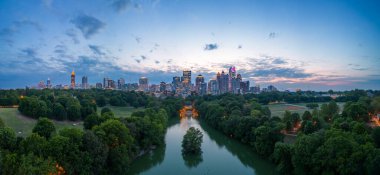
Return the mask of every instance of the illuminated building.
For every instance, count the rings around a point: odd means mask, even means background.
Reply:
[[[229,81],[229,75],[224,73],[224,71],[222,71],[221,75],[218,71],[217,78],[218,86],[219,90],[218,94],[222,94],[227,93],[229,88],[228,89]]]
[[[75,74],[74,69],[71,74],[71,88],[75,88]]]
[[[250,82],[248,81],[243,81],[241,82],[240,83],[240,89],[241,91],[239,92],[244,94],[249,92],[249,90]]]
[[[187,81],[189,85],[190,83],[191,85],[191,70],[184,70],[183,73],[183,81]]]
[[[196,85],[195,83],[195,90],[199,95],[200,93],[202,83],[204,83],[204,77],[203,76],[199,74],[196,78],[195,81]]]

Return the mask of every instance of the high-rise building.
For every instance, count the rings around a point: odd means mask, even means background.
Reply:
[[[213,95],[215,95],[219,94],[219,89],[217,80],[213,79],[214,80],[210,80],[208,85],[209,93]]]
[[[243,81],[241,82],[240,83],[240,93],[241,93],[245,94],[249,92],[249,90],[250,82],[248,81]]]
[[[196,85],[195,83],[195,89],[197,93],[200,93],[201,85],[203,82],[204,84],[204,77],[200,74],[196,77],[195,81]]]
[[[139,90],[141,91],[145,91],[145,92],[149,91],[148,80],[149,79],[145,77],[141,77],[139,80]]]
[[[125,80],[123,78],[119,78],[121,79],[118,79],[118,89],[124,89],[125,84]]]
[[[96,87],[97,89],[101,89],[102,87],[102,83],[98,83],[100,82],[96,83]]]
[[[199,85],[198,94],[201,95],[206,95],[207,91],[207,83],[203,82]]]
[[[183,81],[187,81],[188,84],[191,84],[191,70],[184,70],[183,73]]]
[[[174,92],[177,88],[179,88],[181,84],[181,78],[179,76],[175,76],[174,78],[173,76],[172,86],[173,84],[173,88]]]
[[[219,94],[227,93],[229,89],[228,87],[229,83],[229,76],[227,73],[226,75],[224,71],[222,71],[221,75],[218,71],[217,78],[218,85],[219,91],[218,95]]]
[[[46,85],[48,89],[49,87],[49,89],[52,88],[52,86],[50,78],[48,78],[47,81]]]
[[[71,88],[75,88],[75,74],[74,69],[71,74]]]
[[[38,89],[42,89],[46,88],[44,81],[40,81],[38,84]]]
[[[88,77],[87,76],[83,76],[82,79],[82,89],[88,89],[89,88],[88,81]]]
[[[250,90],[252,93],[259,94],[261,91],[260,85],[256,85],[256,86],[250,88]]]
[[[109,88],[109,83],[108,85],[109,79],[110,78],[106,77],[103,79],[103,87],[104,89]]]

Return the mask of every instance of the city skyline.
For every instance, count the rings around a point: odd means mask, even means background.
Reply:
[[[380,50],[376,47],[380,46],[380,15],[376,9],[380,4],[375,1],[295,1],[281,1],[277,0],[263,1],[157,1],[105,0],[83,1],[33,0],[29,1],[0,1],[0,69],[0,88],[22,88],[36,84],[41,80],[46,81],[49,77],[53,84],[70,84],[69,74],[74,69],[78,77],[89,76],[88,83],[94,85],[105,77],[124,78],[126,82],[138,82],[141,76],[148,77],[150,83],[171,82],[173,77],[182,74],[182,70],[191,70],[194,78],[201,73],[207,82],[222,70],[229,72],[228,68],[234,65],[245,81],[250,81],[252,86],[259,84],[263,86],[273,85],[281,89],[325,90],[375,89],[380,89]]]

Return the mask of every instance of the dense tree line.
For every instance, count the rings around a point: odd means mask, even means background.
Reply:
[[[249,97],[245,96],[231,95],[227,94],[215,97],[203,96],[205,97],[192,97],[192,100],[196,100],[196,106],[200,114],[200,118],[214,128],[233,138],[249,145],[261,156],[268,158],[276,164],[278,171],[282,174],[376,174],[380,166],[380,127],[371,128],[368,122],[372,114],[380,113],[380,96],[370,97],[366,93],[362,93],[360,97],[355,97],[356,101],[348,101],[341,110],[335,101],[331,101],[322,105],[319,109],[314,108],[311,112],[306,111],[301,115],[287,111],[282,118],[276,116],[272,116],[268,110],[257,102],[261,101],[254,96]],[[287,132],[299,133],[294,143],[286,143],[282,140]]]
[[[61,94],[56,97],[52,96],[45,96],[40,94],[40,97],[33,95],[29,97],[25,96],[20,103],[20,111],[25,114],[38,119],[37,125],[33,128],[33,133],[25,138],[17,137],[13,129],[7,127],[0,119],[0,174],[45,174],[54,173],[79,174],[125,174],[128,170],[129,164],[139,155],[164,144],[164,136],[166,131],[169,115],[163,107],[164,102],[169,110],[170,115],[179,114],[174,112],[178,107],[174,103],[181,103],[182,99],[152,99],[146,109],[142,111],[134,112],[131,117],[123,118],[116,118],[111,110],[106,107],[102,109],[100,115],[96,111],[96,105],[92,99],[83,94],[75,96],[68,96]],[[71,120],[80,119],[84,119],[84,130],[71,128],[65,128],[57,132],[53,122],[48,117],[55,116],[61,112],[65,113],[67,118]],[[48,106],[52,104],[60,110],[50,109]]]
[[[59,171],[69,174],[124,174],[128,170],[128,166],[134,158],[142,152],[163,144],[163,140],[168,116],[163,108],[157,111],[153,109],[148,109],[142,114],[134,114],[129,118],[117,119],[113,117],[112,111],[103,113],[102,116],[95,116],[95,122],[88,124],[88,120],[85,120],[85,130],[69,128],[62,129],[57,133],[53,123],[48,118],[40,118],[33,130],[33,134],[25,138],[17,137],[13,129],[4,126],[0,126],[0,139],[1,163],[0,165],[2,174],[44,174],[53,173]],[[95,113],[89,116],[98,115]]]

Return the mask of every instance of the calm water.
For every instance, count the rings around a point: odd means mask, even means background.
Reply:
[[[167,175],[180,175],[194,174],[201,175],[206,174],[225,175],[256,174],[261,175],[276,174],[274,165],[266,160],[262,159],[252,152],[249,147],[227,137],[204,124],[200,124],[198,120],[191,118],[184,118],[179,121],[179,119],[171,120],[165,138],[166,145],[155,150],[150,153],[145,155],[134,161],[128,174]],[[181,142],[185,133],[189,127],[199,128],[203,134],[202,155],[193,157],[183,157],[181,153]]]

